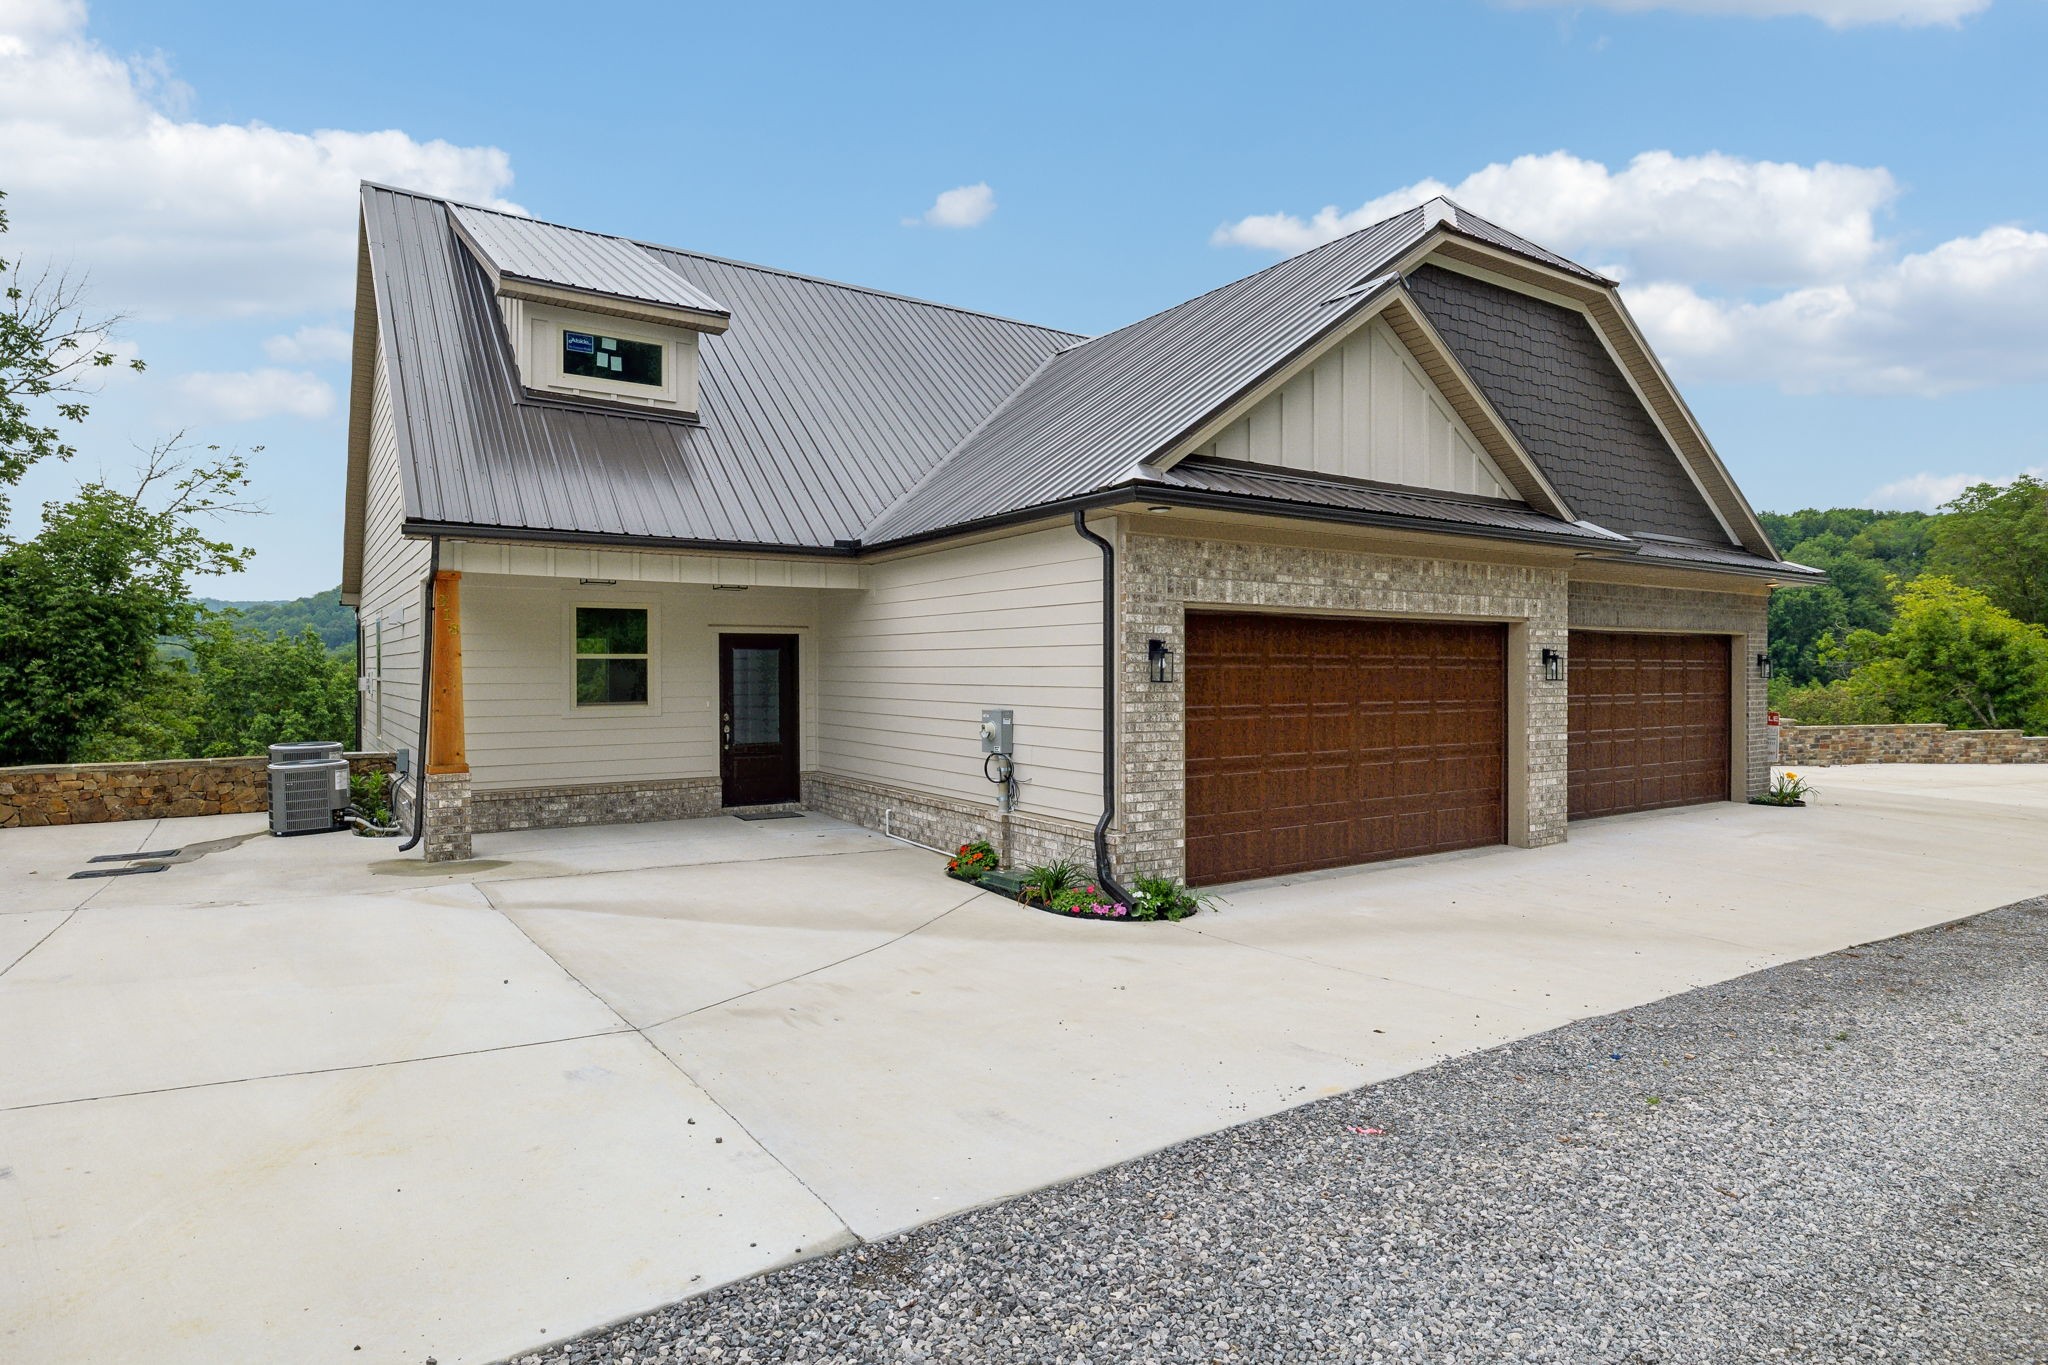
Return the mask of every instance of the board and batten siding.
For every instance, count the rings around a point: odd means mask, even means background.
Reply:
[[[718,638],[721,633],[789,633],[798,636],[799,744],[805,768],[817,753],[818,594],[804,589],[753,588],[726,592],[709,585],[619,582],[616,586],[582,585],[573,580],[501,576],[466,571],[463,580],[464,688],[468,758],[475,790],[718,777]],[[644,606],[651,610],[653,665],[650,707],[577,708],[573,701],[572,612],[577,605]]]
[[[1514,490],[1384,320],[1376,319],[1334,348],[1195,453],[1249,463],[1470,495],[1520,500]]]
[[[365,504],[362,583],[357,610],[363,633],[359,672],[370,682],[360,695],[363,749],[381,751],[417,748],[425,581],[430,559],[429,543],[400,534],[405,515],[402,478],[388,375],[381,347],[375,362]],[[381,671],[378,656],[379,621],[382,625]]]
[[[984,804],[993,804],[997,789],[984,777],[978,727],[983,708],[1008,707],[1015,712],[1020,811],[1091,822],[1101,809],[1101,555],[1069,528],[1041,531],[867,565],[859,593],[826,595],[820,622],[820,684],[817,769],[827,774]]]

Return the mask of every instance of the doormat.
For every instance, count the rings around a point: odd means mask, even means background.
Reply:
[[[728,812],[734,818],[745,821],[759,821],[801,818],[803,813],[799,811],[770,810],[768,811],[736,811]]]
[[[79,871],[69,875],[69,879],[101,878],[161,872],[167,869],[168,863],[149,863],[144,864],[115,867],[103,867]]]

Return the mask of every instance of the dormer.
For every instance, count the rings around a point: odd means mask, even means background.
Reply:
[[[450,206],[455,232],[487,272],[504,318],[523,387],[537,394],[687,415],[697,412],[700,338],[727,330],[731,312],[660,260],[653,251],[627,239],[586,232],[467,206]]]

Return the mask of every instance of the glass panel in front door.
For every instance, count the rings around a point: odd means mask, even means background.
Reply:
[[[736,746],[776,744],[780,742],[781,702],[781,649],[736,647],[731,650],[731,743]]]

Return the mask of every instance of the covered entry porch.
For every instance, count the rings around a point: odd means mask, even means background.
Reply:
[[[738,809],[796,808],[803,774],[818,766],[820,679],[817,630],[832,598],[859,588],[859,570],[853,563],[453,542],[444,544],[434,579],[433,653],[425,740],[429,859],[465,859],[471,835],[536,828],[684,818]],[[387,705],[382,687],[372,683],[365,707]]]

